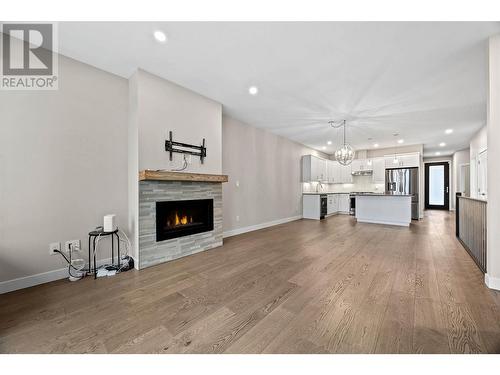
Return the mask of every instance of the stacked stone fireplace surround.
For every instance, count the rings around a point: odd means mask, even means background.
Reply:
[[[223,241],[222,210],[222,184],[214,182],[184,181],[156,181],[148,180],[139,182],[139,261],[141,269],[217,247],[222,245]],[[156,201],[189,200],[196,199],[213,199],[214,230],[158,242],[156,240]]]

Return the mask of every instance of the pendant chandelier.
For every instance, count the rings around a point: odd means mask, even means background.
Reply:
[[[343,126],[343,142],[341,147],[335,151],[335,158],[339,164],[346,166],[351,164],[354,158],[355,153],[353,147],[346,142],[346,122],[344,119],[341,125],[335,126],[333,122],[330,123],[332,127],[337,127]]]

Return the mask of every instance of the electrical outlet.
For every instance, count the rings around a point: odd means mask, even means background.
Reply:
[[[79,249],[81,248],[80,241],[81,240],[71,240],[65,242],[65,250],[68,254],[71,250]]]
[[[236,217],[236,221],[239,222],[240,218],[238,214]]]
[[[187,164],[190,164],[188,165],[192,164],[192,155],[188,154],[185,154],[185,156]]]
[[[61,249],[61,243],[59,242],[49,243],[49,254],[52,255],[56,255],[58,250],[59,252]]]

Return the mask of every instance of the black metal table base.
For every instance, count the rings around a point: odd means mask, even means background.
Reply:
[[[89,273],[94,274],[94,279],[98,278],[97,277],[96,249],[96,242],[100,240],[101,237],[111,236],[111,257],[112,265],[118,268],[117,269],[118,271],[121,267],[120,260],[120,238],[118,232],[118,229],[112,232],[94,231],[89,232],[88,245],[89,267]],[[114,257],[114,242],[115,235],[117,240],[117,261],[115,266]],[[92,265],[92,259],[93,261],[93,268]],[[92,247],[90,246],[92,241]]]

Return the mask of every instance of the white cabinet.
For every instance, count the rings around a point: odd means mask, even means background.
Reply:
[[[363,170],[362,167],[362,161],[360,159],[356,159],[352,161],[351,166],[351,171],[354,172],[360,171]]]
[[[339,194],[328,194],[327,197],[327,215],[330,215],[335,213],[338,212],[338,199],[337,195]]]
[[[336,193],[332,194],[327,194],[327,214],[330,215],[338,213],[349,213],[350,207],[350,195],[346,193]]]
[[[327,161],[324,159],[313,157],[313,162],[312,166],[313,176],[317,176],[315,180],[318,181],[326,181],[327,179]]]
[[[342,166],[336,161],[332,160],[328,160],[327,162],[328,170],[328,182],[331,183],[343,183]]]
[[[372,159],[354,159],[351,164],[351,168],[352,172],[356,172],[363,171],[372,170]]]
[[[420,165],[420,158],[419,154],[405,154],[407,155],[402,155],[399,157],[400,161],[402,167],[419,167]]]
[[[311,219],[320,220],[320,214],[321,210],[320,205],[320,194],[303,194],[303,218],[307,219]]]
[[[340,169],[337,167],[339,166],[337,162],[331,160],[327,160],[327,179],[328,183],[336,183],[340,182]]]
[[[331,160],[327,160],[311,155],[306,155],[302,157],[302,182],[311,182],[318,181],[332,183],[352,183],[352,169],[351,165],[345,166],[340,165],[337,161]]]
[[[385,156],[385,166],[387,169],[392,168],[398,168],[399,166],[399,160],[397,156],[398,155],[388,155],[390,156]]]
[[[344,213],[349,213],[350,209],[350,198],[349,194],[337,194],[338,198],[338,211]]]
[[[385,164],[386,168],[401,168],[420,167],[420,153],[413,153],[411,154],[407,154],[385,155]]]
[[[340,173],[341,177],[340,179],[340,183],[352,183],[352,176],[351,171],[352,173],[351,165],[345,166],[339,165],[340,169]]]
[[[374,158],[373,160],[372,158],[372,162],[373,176],[372,174],[373,183],[377,184],[381,184],[385,183],[385,159],[383,158]]]
[[[327,160],[311,155],[306,155],[302,157],[302,182],[321,181],[327,181]]]

